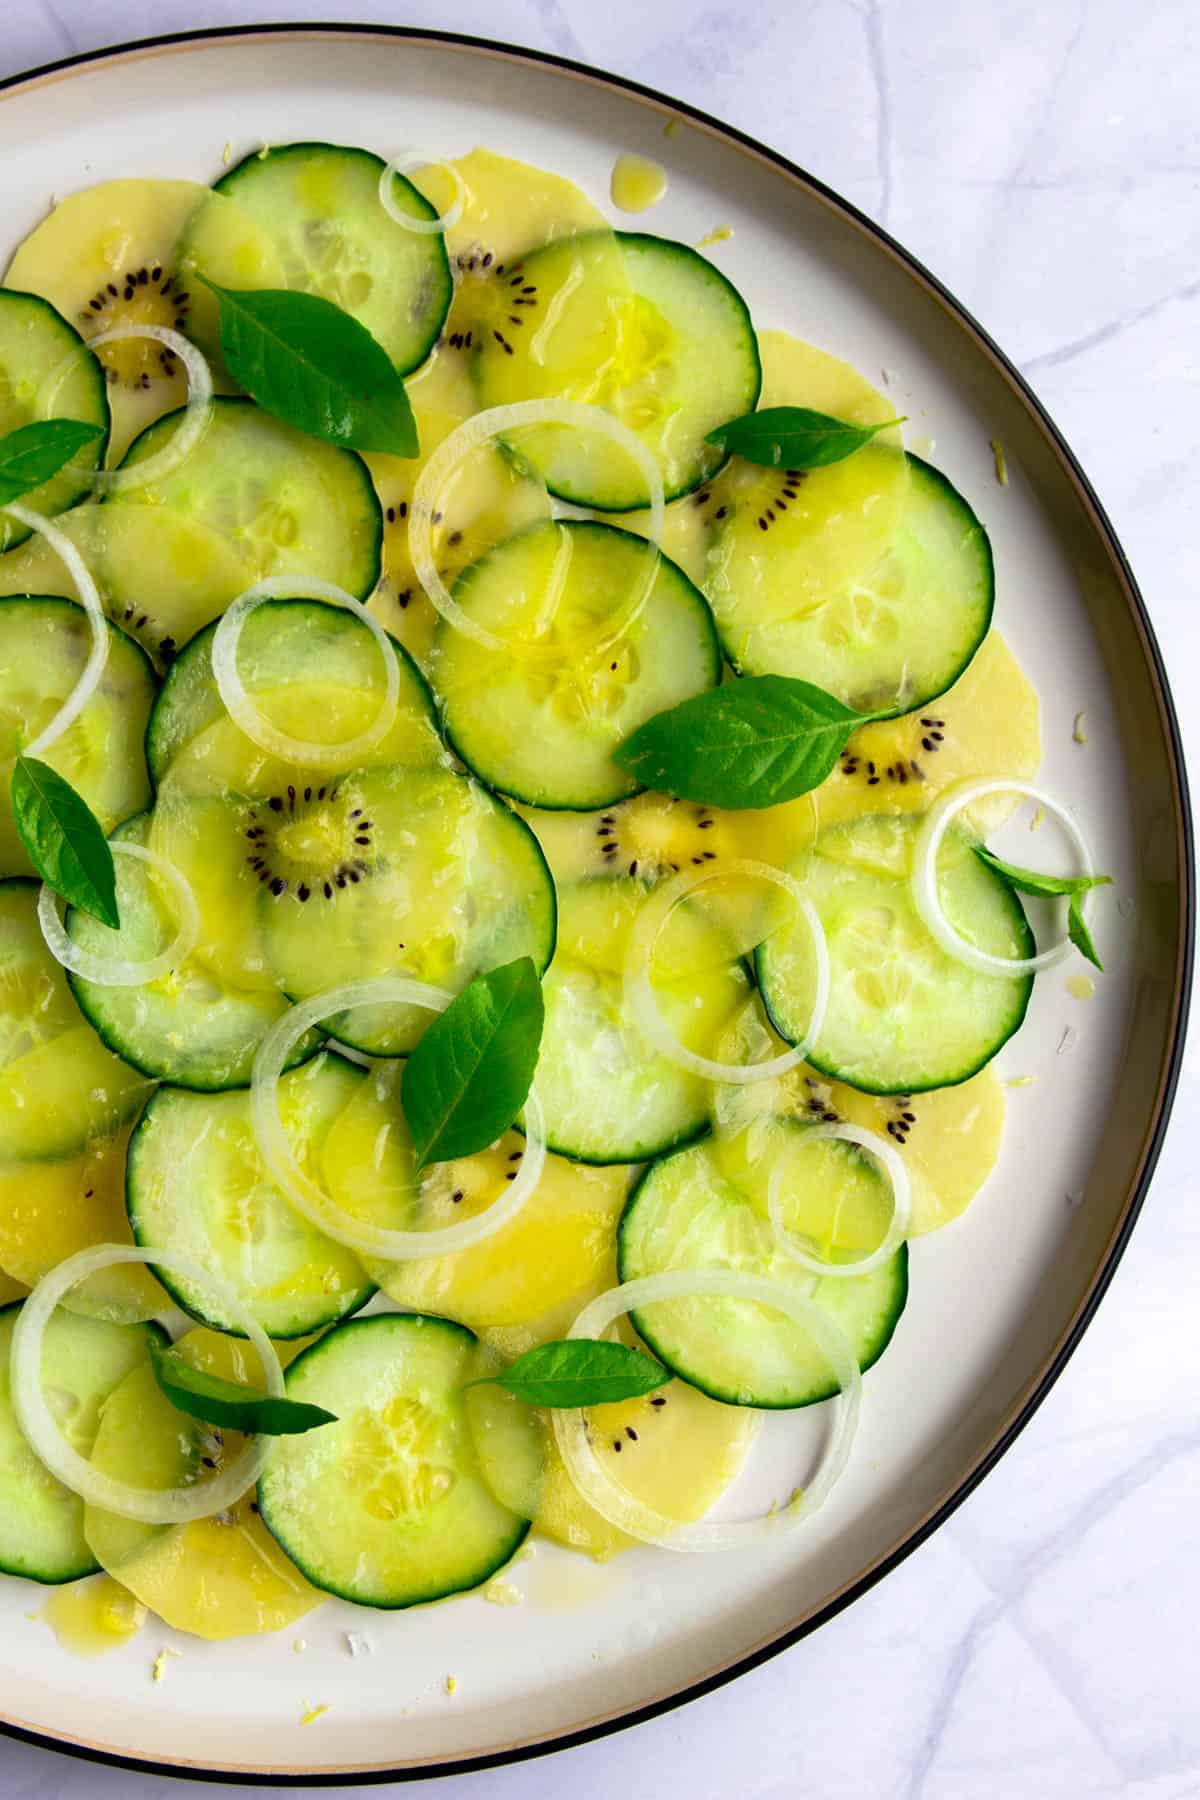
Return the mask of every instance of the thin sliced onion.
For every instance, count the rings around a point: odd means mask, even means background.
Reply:
[[[172,435],[171,441],[161,450],[134,465],[112,470],[79,468],[73,471],[107,493],[128,493],[171,474],[198,444],[212,420],[214,387],[210,366],[197,347],[176,331],[154,324],[128,324],[113,327],[88,340],[85,348],[90,352],[112,343],[148,338],[161,344],[181,362],[188,379],[188,391],[184,418]],[[39,395],[39,405],[44,409],[51,407],[64,379],[77,364],[77,354],[68,358]]]
[[[711,870],[686,871],[654,890],[638,915],[630,940],[625,967],[625,988],[630,1014],[645,1037],[667,1058],[685,1070],[717,1083],[748,1084],[780,1076],[803,1061],[820,1031],[829,1000],[830,968],[826,937],[818,914],[793,876],[770,865],[749,859],[740,859]],[[655,945],[672,912],[695,890],[715,879],[744,874],[777,886],[792,898],[811,932],[816,963],[816,988],[811,1018],[803,1039],[791,1049],[765,1061],[749,1064],[726,1063],[703,1057],[677,1042],[660,1013],[649,975]]]
[[[70,1445],[56,1422],[43,1394],[41,1366],[44,1334],[57,1304],[69,1290],[92,1274],[116,1265],[139,1264],[168,1270],[206,1289],[251,1341],[261,1360],[266,1391],[276,1399],[285,1393],[282,1371],[276,1351],[259,1323],[234,1289],[188,1256],[172,1250],[109,1244],[88,1248],[66,1259],[41,1279],[24,1303],[14,1329],[11,1353],[12,1395],[20,1427],[33,1450],[54,1476],[89,1505],[150,1525],[182,1524],[221,1512],[235,1504],[257,1481],[264,1462],[267,1440],[253,1437],[236,1459],[209,1481],[173,1489],[153,1490],[133,1486],[99,1471]]]
[[[114,857],[125,856],[148,864],[170,887],[179,912],[176,934],[167,947],[153,957],[134,962],[83,950],[71,940],[58,913],[58,895],[44,883],[38,899],[38,918],[47,947],[61,965],[90,982],[105,987],[137,987],[158,980],[181,965],[194,948],[200,933],[200,912],[191,887],[179,870],[158,854],[135,844],[116,842],[109,845]]]
[[[537,1187],[544,1168],[546,1151],[542,1111],[532,1090],[525,1103],[525,1148],[517,1175],[494,1204],[477,1215],[450,1226],[424,1232],[383,1228],[348,1214],[307,1175],[294,1156],[278,1108],[278,1083],[295,1045],[314,1026],[336,1014],[363,1006],[408,1004],[441,1014],[455,997],[447,990],[397,975],[349,984],[329,990],[292,1007],[265,1037],[256,1056],[251,1081],[252,1120],[259,1149],[279,1186],[297,1210],[333,1239],[357,1251],[396,1261],[422,1259],[467,1249],[498,1232],[516,1216]]]
[[[460,174],[453,165],[413,150],[392,159],[381,172],[379,184],[380,203],[391,219],[405,229],[421,235],[441,235],[457,224],[462,215],[465,201],[465,188]],[[415,218],[397,205],[392,192],[393,176],[406,176],[417,168],[440,168],[451,177],[455,190],[455,198],[445,212],[432,220]]]
[[[817,1256],[805,1248],[787,1229],[783,1220],[781,1191],[787,1175],[786,1164],[776,1160],[768,1182],[768,1211],[777,1242],[790,1258],[807,1270],[822,1277],[846,1278],[863,1275],[887,1262],[907,1238],[911,1216],[911,1185],[907,1169],[895,1149],[882,1136],[848,1122],[806,1127],[802,1142],[825,1139],[849,1142],[866,1151],[882,1164],[891,1183],[893,1203],[891,1220],[883,1240],[873,1251],[854,1261],[831,1262]]]
[[[846,1465],[856,1429],[861,1395],[861,1375],[857,1358],[830,1314],[783,1283],[733,1270],[670,1270],[626,1283],[603,1293],[581,1312],[567,1335],[573,1338],[597,1338],[620,1316],[659,1301],[715,1296],[752,1300],[782,1313],[812,1336],[838,1380],[837,1414],[815,1475],[807,1488],[794,1494],[789,1502],[749,1521],[680,1523],[637,1499],[599,1463],[591,1442],[586,1413],[581,1409],[554,1409],[551,1414],[557,1445],[572,1481],[585,1500],[610,1523],[643,1542],[682,1552],[706,1552],[750,1547],[789,1531],[818,1510]]]
[[[74,583],[79,600],[87,614],[92,634],[92,646],[82,674],[60,709],[37,737],[22,747],[26,756],[39,757],[69,729],[97,690],[108,656],[110,634],[97,587],[77,549],[61,531],[42,515],[13,502],[3,509],[11,517],[42,536],[63,562]]]
[[[998,793],[1017,793],[1035,801],[1060,822],[1073,844],[1084,876],[1091,877],[1095,869],[1086,839],[1073,817],[1054,796],[1034,784],[1008,777],[971,780],[945,791],[933,805],[923,823],[914,848],[912,875],[913,898],[920,917],[941,948],[951,957],[979,973],[1008,977],[1039,972],[1058,964],[1070,954],[1072,946],[1068,937],[1028,958],[1008,958],[991,954],[969,943],[951,924],[941,905],[937,883],[937,860],[944,833],[954,817],[973,801]],[[1081,896],[1085,917],[1090,904],[1090,892]]]
[[[362,602],[342,587],[310,576],[272,576],[259,581],[235,599],[219,621],[210,649],[214,680],[228,713],[247,737],[265,751],[284,760],[315,768],[334,768],[377,747],[395,722],[398,709],[400,686],[400,664],[389,637]],[[237,668],[237,655],[242,629],[249,614],[271,599],[314,598],[349,610],[372,634],[381,651],[385,675],[384,695],[377,715],[368,728],[355,737],[331,743],[315,743],[297,739],[279,730],[260,710],[244,686]]]
[[[581,639],[580,647],[600,653],[630,628],[643,611],[657,575],[665,511],[664,493],[660,470],[647,449],[634,433],[603,408],[564,400],[529,400],[496,407],[478,413],[444,439],[418,476],[410,504],[408,535],[410,555],[417,578],[436,610],[452,627],[485,648],[507,655],[519,648],[523,655],[562,655],[564,647],[502,637],[475,622],[453,598],[436,566],[431,537],[441,492],[461,464],[476,448],[497,436],[526,426],[547,424],[597,432],[611,440],[635,462],[649,489],[648,571],[616,626],[591,644]]]

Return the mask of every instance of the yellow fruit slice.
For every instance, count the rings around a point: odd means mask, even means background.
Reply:
[[[311,1611],[324,1597],[306,1581],[262,1525],[252,1494],[225,1514],[179,1526],[147,1526],[87,1507],[84,1532],[97,1561],[139,1600],[175,1629],[213,1640],[276,1632]],[[161,1392],[149,1366],[136,1369],[108,1399],[92,1456],[97,1467],[123,1480],[157,1490],[179,1485],[204,1455],[217,1464],[236,1455],[243,1441],[237,1434],[218,1434],[179,1413]],[[253,1384],[261,1379],[253,1353],[243,1344],[203,1329],[181,1338],[178,1347],[191,1363],[223,1378]]]

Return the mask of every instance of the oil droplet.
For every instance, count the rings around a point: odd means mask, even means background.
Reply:
[[[525,1596],[514,1585],[499,1577],[493,1579],[481,1590],[484,1600],[494,1605],[503,1606],[517,1606],[523,1604]]]
[[[718,225],[705,234],[697,241],[696,248],[705,248],[731,239],[733,235],[733,228],[726,225]]]
[[[1096,990],[1096,985],[1094,979],[1085,973],[1078,973],[1068,978],[1066,982],[1067,991],[1076,999],[1080,1001],[1087,1001],[1093,998]]]
[[[650,159],[623,153],[615,160],[610,181],[610,191],[613,204],[625,212],[639,212],[647,210],[659,202],[667,191],[668,180],[665,168]]]
[[[107,1574],[58,1587],[38,1616],[51,1628],[62,1647],[78,1655],[97,1656],[116,1648],[136,1635],[146,1619],[147,1609],[126,1589]]]

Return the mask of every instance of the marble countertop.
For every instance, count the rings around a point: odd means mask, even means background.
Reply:
[[[1194,0],[971,0],[751,0],[727,8],[678,0],[460,0],[460,4],[256,0],[254,20],[363,19],[445,26],[537,46],[634,76],[760,135],[880,220],[940,275],[1019,363],[1082,459],[1113,518],[1146,594],[1195,751],[1200,729],[1186,699],[1200,668],[1193,540],[1200,488],[1192,442],[1200,406],[1200,53]],[[1195,1300],[1187,1266],[1200,1252],[1200,1176],[1185,1134],[1200,1101],[1200,1042],[1185,1064],[1174,1123],[1144,1216],[1097,1319],[1055,1390],[1004,1461],[940,1533],[848,1612],[774,1662],[712,1696],[639,1729],[545,1761],[406,1790],[481,1800],[541,1800],[569,1788],[576,1800],[820,1796],[824,1800],[1184,1800],[1200,1793],[1200,1421],[1197,1414]],[[244,0],[7,0],[0,75],[106,43],[247,18]],[[0,1800],[143,1800],[166,1784],[0,1741]]]

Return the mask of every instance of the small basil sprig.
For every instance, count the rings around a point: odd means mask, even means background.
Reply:
[[[514,1121],[528,1097],[538,1057],[544,1020],[543,992],[532,960],[526,956],[477,978],[431,1024],[407,1060],[401,1085],[401,1101],[416,1153],[417,1167],[473,1154],[494,1142]]]
[[[859,451],[879,433],[906,422],[901,417],[862,427],[806,407],[776,406],[746,414],[711,431],[704,440],[757,465],[801,471],[837,463]]]
[[[176,1409],[204,1423],[250,1435],[298,1435],[335,1421],[336,1416],[313,1404],[270,1396],[196,1368],[176,1349],[152,1341],[150,1348],[152,1368],[159,1388]]]
[[[0,440],[0,505],[6,505],[51,479],[85,447],[103,434],[102,426],[71,420],[55,419],[31,423],[13,430]]]
[[[14,765],[11,788],[12,806],[17,832],[40,878],[64,899],[114,930],[120,927],[112,852],[97,819],[78,792],[47,763],[18,754]]]
[[[750,676],[691,698],[645,722],[616,752],[615,761],[645,785],[693,802],[733,810],[769,807],[806,793],[828,778],[848,737],[872,717],[853,710],[823,690],[803,680],[775,675]]]
[[[1082,911],[1082,898],[1089,891],[1099,886],[1112,884],[1108,875],[1071,877],[1056,877],[1025,869],[1004,861],[982,847],[976,846],[976,855],[1013,889],[1028,896],[1047,898],[1068,897],[1068,933],[1070,940],[1087,960],[1103,973],[1103,966]]]
[[[645,1353],[619,1343],[579,1338],[547,1343],[528,1351],[502,1372],[468,1385],[497,1384],[531,1405],[549,1408],[583,1407],[619,1401],[648,1393],[672,1380],[670,1371]]]
[[[305,433],[344,448],[413,458],[419,450],[417,427],[404,384],[383,348],[360,322],[325,298],[294,290],[229,290],[200,277],[218,299],[221,351],[230,374],[261,407]]]

